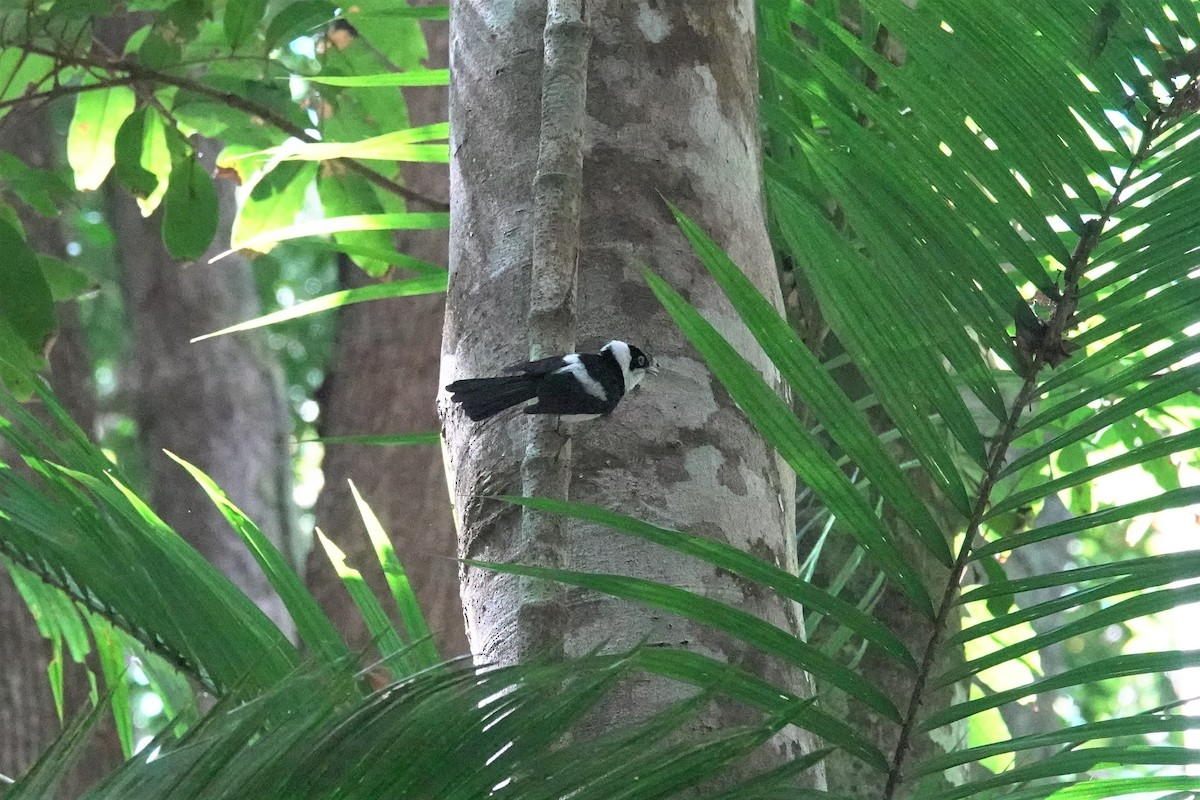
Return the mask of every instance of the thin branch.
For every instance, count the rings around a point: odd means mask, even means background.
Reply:
[[[1045,365],[1056,366],[1056,360],[1067,356],[1071,350],[1064,337],[1072,324],[1080,295],[1080,284],[1100,236],[1122,204],[1124,194],[1134,181],[1134,176],[1149,154],[1152,142],[1167,129],[1184,109],[1197,84],[1198,75],[1177,92],[1171,104],[1159,113],[1148,115],[1143,124],[1141,141],[1129,165],[1099,217],[1088,222],[1063,273],[1064,288],[1051,319],[1045,323],[1038,340],[1030,343],[1032,354],[1022,387],[1014,401],[1003,429],[993,440],[985,474],[978,488],[975,506],[944,592],[914,685],[886,783],[883,800],[893,800],[901,783],[904,763],[909,752],[926,686],[931,676],[943,638],[988,507],[1024,411],[1038,393],[1040,371]]]
[[[292,137],[311,143],[320,141],[302,127],[272,110],[235,93],[220,90],[193,79],[162,72],[125,60],[102,61],[43,48],[29,43],[24,43],[19,46],[27,52],[45,55],[69,64],[108,71],[125,73],[132,82],[143,82],[174,86],[218,101],[228,106],[258,118]],[[340,158],[334,161],[386,191],[423,205],[431,210],[449,211],[448,204],[428,198],[373,170],[356,160]]]
[[[96,83],[67,85],[61,84],[47,91],[23,95],[0,103],[0,111],[14,106],[41,101],[50,101],[65,96],[117,86],[130,85],[136,83],[136,79],[130,76],[108,79]]]

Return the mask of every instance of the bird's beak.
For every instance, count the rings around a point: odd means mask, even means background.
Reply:
[[[656,365],[652,365],[647,368],[647,372],[652,375],[656,375],[659,373],[659,369]]]

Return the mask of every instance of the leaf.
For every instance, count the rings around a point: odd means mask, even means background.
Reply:
[[[997,708],[1023,698],[1061,689],[1098,681],[1145,674],[1156,674],[1200,665],[1200,651],[1177,650],[1116,656],[1097,660],[1085,665],[1012,689],[1000,691],[935,712],[921,722],[920,729],[928,731],[977,714],[986,709]]]
[[[138,196],[137,201],[143,216],[148,216],[159,207],[167,191],[173,166],[173,151],[182,151],[185,144],[180,134],[173,128],[168,130],[162,116],[156,109],[147,107],[145,115],[140,165],[156,177],[156,187],[144,198]]]
[[[345,553],[317,527],[315,533],[329,561],[357,607],[373,643],[378,647],[385,666],[391,673],[393,681],[414,674],[416,670],[406,665],[404,656],[405,646],[383,609],[367,585],[360,572],[347,564]]]
[[[194,158],[182,158],[175,163],[163,201],[164,212],[162,226],[163,241],[172,256],[181,260],[194,260],[200,258],[213,242],[218,227],[218,201],[213,181],[206,168]]]
[[[262,249],[265,244],[316,235],[395,230],[411,230],[444,229],[449,226],[449,214],[436,212],[419,212],[415,213],[401,213],[367,214],[332,217],[280,228],[263,233],[241,244],[243,249]],[[373,240],[367,245],[386,249],[391,239],[386,236],[375,237],[383,243]],[[212,263],[235,251],[223,251],[213,258]],[[357,239],[351,238],[351,244],[357,243]]]
[[[118,133],[125,120],[133,113],[137,100],[132,89],[126,86],[114,86],[81,92],[78,96],[67,139],[67,158],[74,172],[76,187],[80,190],[97,190],[115,163],[114,145]]]
[[[305,79],[313,83],[344,87],[364,87],[443,86],[449,85],[450,75],[449,69],[414,69],[405,71],[353,76],[329,76],[325,75],[307,76]]]
[[[636,664],[649,672],[692,684],[701,688],[719,685],[723,693],[750,705],[776,713],[785,705],[795,702],[797,698],[786,693],[759,677],[740,668],[695,652],[661,648],[646,648],[635,652],[634,659]],[[879,772],[887,772],[888,760],[864,737],[841,719],[825,712],[816,706],[808,706],[798,713],[796,724],[819,735],[824,741],[842,748],[848,753]]]
[[[329,142],[313,143],[291,140],[271,149],[247,154],[241,157],[256,157],[269,156],[284,160],[322,161],[343,158],[415,162],[449,163],[449,144],[424,144],[416,143],[438,138],[447,138],[449,125],[442,124],[390,132],[355,142]]]
[[[231,249],[252,249],[245,246],[247,242],[252,242],[264,232],[292,225],[303,209],[308,191],[315,178],[317,169],[316,165],[280,164],[259,178],[253,185],[249,195],[239,208],[232,230],[230,244]],[[263,252],[268,252],[276,243],[262,243]]]
[[[728,545],[701,537],[659,527],[595,506],[549,499],[503,496],[498,499],[521,506],[601,524],[618,531],[703,560],[719,569],[748,579],[804,606],[806,611],[818,611],[833,616],[882,650],[905,667],[916,668],[916,663],[900,639],[880,623],[848,603],[783,570]]]
[[[317,187],[325,217],[334,218],[340,215],[381,214],[386,210],[378,194],[361,176],[350,174],[326,174],[319,177]],[[362,225],[350,225],[351,230],[337,231],[333,239],[335,244],[377,251],[389,251],[395,248],[394,237],[382,230],[368,230]],[[379,277],[386,273],[388,263],[369,258],[355,258],[355,263],[369,275]]]
[[[115,173],[118,181],[137,197],[144,198],[152,194],[158,186],[158,177],[143,166],[143,151],[146,141],[146,132],[147,118],[152,112],[149,108],[143,108],[136,111],[126,118],[117,133],[114,144],[115,156]]]
[[[925,759],[915,766],[918,774],[929,774],[1000,754],[1056,746],[1063,746],[1127,736],[1137,736],[1156,733],[1185,732],[1200,728],[1200,717],[1151,713],[1076,725],[1014,738],[1005,741],[959,750]]]
[[[350,481],[350,489],[386,579],[412,647],[409,657],[417,670],[434,668],[441,662],[434,641],[408,577],[396,554],[391,542],[378,519],[362,497],[354,484]]]
[[[736,352],[721,335],[661,278],[647,270],[643,272],[651,289],[763,437],[775,448],[801,479],[824,501],[898,588],[923,611],[932,616],[932,604],[922,583],[898,552],[888,532],[857,489],[851,484],[825,449],[803,428],[790,409],[766,383],[756,369]]]
[[[461,559],[466,565],[502,573],[541,579],[589,589],[623,599],[637,601],[725,632],[751,645],[761,652],[779,657],[813,674],[815,678],[837,687],[891,721],[900,723],[900,714],[891,701],[875,686],[800,639],[746,612],[688,591],[646,580],[611,574],[589,573],[568,570]]]
[[[224,15],[224,31],[226,39],[231,49],[235,51],[247,40],[252,36],[267,6],[267,0],[234,0],[225,4]]]
[[[973,557],[978,558],[1015,549],[1033,543],[1120,521],[1166,509],[1185,507],[1194,503],[1200,503],[1200,487],[1192,487],[1163,493],[1154,497],[1121,505],[1037,528],[1024,533],[1002,538],[984,545],[973,552]]]
[[[1193,365],[1176,370],[1172,370],[1148,383],[1146,387],[1131,394],[1123,400],[1092,415],[1082,423],[1074,426],[1043,444],[1032,448],[1008,464],[1001,473],[1001,477],[1009,475],[1037,462],[1054,452],[1068,445],[1119,421],[1137,412],[1196,388],[1200,383],[1200,365]],[[1022,429],[1019,433],[1023,434],[1029,431]]]
[[[127,487],[107,455],[92,445],[45,388],[35,387],[42,405],[53,421],[52,431],[2,391],[0,434],[37,474],[36,485],[9,470],[0,470],[0,502],[5,518],[0,541],[5,553],[88,608],[106,617],[213,689],[224,692],[234,687],[249,691],[274,684],[299,662],[299,654],[259,609],[170,528]]]
[[[41,354],[48,338],[57,327],[52,295],[36,256],[26,243],[18,230],[0,218],[0,253],[5,254],[0,266],[0,315],[17,335],[31,354]]]
[[[336,629],[275,545],[260,530],[202,470],[169,451],[165,451],[167,456],[183,467],[194,478],[249,550],[286,607],[295,625],[299,638],[331,667],[351,662],[351,656]]]
[[[836,443],[862,467],[876,487],[915,529],[930,552],[948,566],[953,562],[945,535],[882,445],[862,412],[851,402],[788,324],[719,247],[691,220],[673,205],[669,204],[678,224],[705,266],[717,281],[765,352],[795,393],[820,420]]]
[[[308,34],[332,21],[335,13],[335,6],[325,0],[300,0],[284,5],[269,24],[266,31],[264,44],[269,51],[302,35]]]
[[[1107,606],[1082,618],[1028,638],[966,662],[937,677],[936,684],[945,686],[994,666],[1013,661],[1026,654],[1037,651],[1076,636],[1104,629],[1108,626],[1149,615],[1182,607],[1200,600],[1200,586],[1194,585],[1186,587],[1175,587],[1152,592],[1145,592]],[[1023,618],[1032,618],[1036,614],[1012,614],[1013,619],[999,621],[987,629],[998,629],[1009,624],[1017,624]],[[1081,601],[1107,595],[1106,587],[1097,587],[1085,597],[1077,598]],[[1125,586],[1117,586],[1113,593],[1125,589],[1132,591],[1140,588],[1139,583],[1126,579]],[[972,631],[968,630],[965,638],[973,638]],[[1045,613],[1051,613],[1054,608],[1047,608]]]
[[[1177,453],[1192,451],[1200,448],[1200,428],[1150,442],[1140,447],[1131,448],[1123,453],[1101,462],[1068,472],[1057,478],[1010,495],[995,505],[983,519],[989,519],[999,514],[1031,503],[1038,499],[1063,490],[1092,481],[1096,478],[1123,469]]]
[[[217,331],[193,338],[193,342],[241,331],[249,330],[364,301],[446,292],[447,276],[443,274],[426,276],[333,292]]]

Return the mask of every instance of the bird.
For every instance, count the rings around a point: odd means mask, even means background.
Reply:
[[[513,364],[504,369],[505,376],[460,379],[446,386],[452,401],[460,404],[468,417],[475,422],[485,420],[508,408],[536,399],[522,410],[527,414],[557,414],[563,421],[573,422],[590,420],[610,414],[624,395],[633,389],[648,374],[657,374],[657,368],[642,350],[623,341],[613,340],[604,345],[598,353],[573,353]]]

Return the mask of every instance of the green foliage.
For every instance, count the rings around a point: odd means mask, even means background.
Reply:
[[[362,673],[278,552],[201,472],[185,464],[257,556],[318,660],[306,664],[264,616],[121,484],[113,466],[74,428],[50,395],[42,394],[57,423],[48,429],[8,398],[0,433],[39,477],[37,486],[0,465],[0,548],[58,591],[14,571],[34,594],[55,625],[74,651],[86,649],[86,635],[77,617],[83,607],[116,621],[222,697],[198,722],[186,710],[138,754],[85,795],[89,798],[178,796],[282,798],[431,796],[594,797],[662,798],[704,782],[757,749],[784,726],[811,715],[811,702],[781,695],[734,668],[688,653],[648,653],[588,658],[568,663],[493,669],[440,664],[402,567],[366,503],[354,492],[405,626],[404,633],[391,627],[378,601],[363,591],[357,570],[340,570],[380,642],[383,672]],[[579,743],[566,736],[597,703],[636,670],[648,670],[695,683],[703,692],[651,719]],[[94,709],[72,724],[5,798],[44,797],[78,757],[100,713]],[[686,739],[672,735],[719,691],[745,697],[770,712],[764,723]],[[731,797],[782,796],[794,776],[820,761],[823,750],[727,794]],[[814,724],[854,748],[854,738],[841,736],[837,721]],[[106,668],[106,682],[119,690],[126,684]],[[113,563],[134,567],[137,581]],[[385,688],[370,688],[384,674]]]
[[[330,233],[373,275],[382,276],[395,261],[365,252],[392,254],[390,229],[445,228],[445,214],[406,214],[404,195],[412,195],[397,182],[400,160],[445,161],[448,157],[445,125],[405,132],[408,115],[395,87],[446,84],[447,72],[422,68],[427,51],[418,19],[445,17],[445,9],[408,9],[393,3],[360,3],[343,11],[354,27],[334,25],[335,6],[322,2],[285,3],[275,14],[267,2],[186,1],[167,4],[145,2],[138,10],[154,11],[151,23],[133,34],[123,55],[106,56],[89,48],[91,14],[109,14],[109,3],[45,2],[0,9],[0,117],[16,102],[66,94],[76,99],[67,139],[67,155],[78,189],[98,189],[110,172],[138,198],[146,215],[163,203],[163,240],[174,257],[195,260],[207,250],[217,229],[217,194],[210,165],[198,161],[188,138],[192,133],[219,138],[226,149],[217,162],[252,186],[251,198],[239,207],[231,246],[265,252],[281,241],[305,233]],[[313,210],[304,204],[315,181],[319,185],[326,218],[347,217],[339,225],[296,227],[299,219],[312,223]],[[55,207],[45,190],[24,179],[20,194],[44,214]],[[7,359],[4,374],[32,370],[37,364],[16,365]],[[295,166],[295,157],[323,162],[320,169]],[[295,37],[316,37],[322,46],[312,49],[313,38],[292,47]],[[319,88],[299,82],[310,76],[324,81]],[[0,164],[0,178],[15,171],[11,165]],[[296,78],[297,92],[289,91],[288,77]]]
[[[208,479],[196,474],[284,595],[317,662],[307,665],[266,619],[175,537],[61,414],[51,432],[7,398],[0,431],[37,477],[0,467],[0,548],[16,565],[31,604],[56,609],[48,631],[74,659],[87,640],[78,607],[112,620],[224,695],[198,725],[183,718],[92,796],[215,796],[662,797],[703,780],[790,723],[866,765],[883,798],[1083,798],[1200,790],[1198,779],[1177,769],[1199,759],[1180,737],[1198,724],[1174,705],[1161,675],[1196,666],[1200,653],[1155,644],[1125,651],[1133,626],[1199,600],[1197,555],[1153,552],[1126,527],[1131,518],[1197,504],[1200,491],[1180,480],[1179,462],[1196,459],[1197,295],[1200,122],[1200,5],[1190,0],[984,4],[954,0],[763,3],[758,7],[766,190],[783,285],[819,301],[799,334],[682,209],[673,209],[685,238],[779,372],[766,378],[652,270],[650,287],[751,421],[821,502],[802,579],[711,541],[596,508],[527,497],[507,501],[600,524],[709,564],[805,607],[808,643],[712,599],[630,577],[492,563],[491,569],[575,584],[711,623],[759,653],[799,665],[816,680],[816,701],[800,701],[741,668],[694,653],[653,648],[618,657],[490,671],[440,665],[403,570],[362,498],[355,495],[405,626],[398,630],[334,547],[328,550],[375,638],[390,688],[372,692],[294,574]],[[186,137],[194,132],[223,139],[221,163],[250,187],[235,224],[234,247],[345,252],[373,276],[404,268],[416,276],[344,292],[307,291],[305,301],[211,335],[279,323],[355,301],[442,291],[446,271],[394,251],[391,230],[448,225],[441,210],[412,210],[394,183],[397,159],[445,161],[446,127],[411,128],[395,87],[441,84],[445,73],[426,70],[418,22],[446,12],[380,0],[342,9],[344,24],[330,26],[336,8],[326,2],[213,4],[197,0],[163,7],[122,58],[99,61],[85,50],[91,3],[34,3],[4,15],[0,103],[70,85],[78,96],[68,144],[77,187],[98,187],[110,170],[150,208],[164,203],[164,236],[176,256],[196,258],[211,242],[216,202],[210,175],[199,168]],[[0,371],[13,392],[32,394],[53,298],[80,292],[82,282],[34,256],[7,211],[0,298]],[[588,743],[563,735],[632,669],[700,687],[699,699]],[[663,739],[718,690],[766,713],[765,725],[667,745]],[[63,195],[52,175],[0,160],[0,181],[34,210],[52,214]],[[1028,697],[1075,713],[1056,730],[1018,734],[998,712]],[[905,598],[933,634],[922,652],[911,652],[875,606]],[[722,797],[836,796],[784,788],[826,751]],[[35,797],[71,757],[87,718],[68,732],[21,789]],[[882,664],[913,677],[913,696],[889,696],[869,672]],[[1137,473],[1154,489],[1110,497],[1108,480]],[[931,757],[912,757],[909,744],[928,733],[934,742],[963,742]],[[320,52],[286,43],[314,32],[324,37]],[[315,184],[324,217],[304,217]],[[947,704],[932,693],[955,685],[967,691]],[[314,79],[293,98],[283,78]],[[1137,687],[1135,704],[1122,703],[1115,687]],[[65,592],[33,586],[32,573]],[[900,747],[877,746],[879,729]]]

